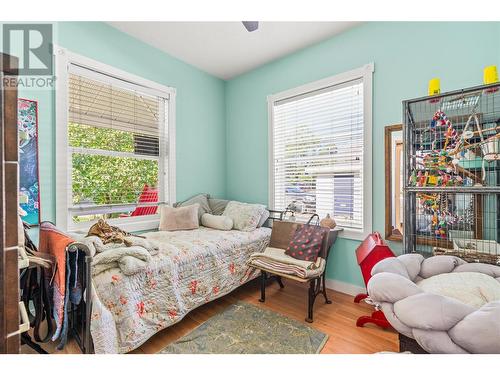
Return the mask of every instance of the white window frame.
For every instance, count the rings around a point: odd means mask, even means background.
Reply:
[[[372,232],[372,137],[373,80],[374,63],[369,63],[359,68],[316,81],[271,95],[267,96],[268,108],[268,175],[269,187],[268,206],[274,210],[274,125],[273,121],[274,117],[274,109],[275,103],[287,99],[329,87],[346,83],[352,81],[362,79],[363,85],[364,142],[363,159],[363,228],[359,230],[345,228],[338,236],[345,238],[359,240],[363,240],[366,236]]]
[[[161,158],[161,151],[159,163],[166,165],[159,177],[159,186],[165,188],[159,193],[160,198],[169,202],[176,202],[176,150],[175,146],[176,112],[176,89],[140,77],[114,67],[69,51],[63,47],[54,46],[56,82],[55,100],[56,110],[56,225],[62,230],[70,232],[75,231],[86,231],[94,222],[74,223],[70,211],[72,204],[72,192],[68,190],[71,180],[71,161],[68,156],[70,148],[68,141],[69,94],[69,70],[71,65],[75,65],[118,79],[142,86],[145,92],[157,96],[168,98],[168,117],[167,121],[168,147],[168,154]],[[109,224],[118,225],[126,231],[138,231],[156,229],[159,225],[159,214],[113,219],[108,220]],[[164,183],[166,176],[168,185]]]

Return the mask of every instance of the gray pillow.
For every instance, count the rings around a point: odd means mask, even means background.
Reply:
[[[222,215],[226,207],[229,202],[229,200],[221,199],[209,198],[208,201],[211,210],[213,215]]]
[[[208,202],[209,194],[198,194],[184,201],[175,203],[173,207],[182,207],[191,205],[195,204],[199,204],[198,213],[198,219],[201,224],[201,217],[206,213],[212,214],[212,211],[210,207]]]

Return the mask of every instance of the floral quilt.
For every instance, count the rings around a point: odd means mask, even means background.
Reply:
[[[117,268],[106,271],[93,278],[93,307],[91,325],[91,331],[96,353],[125,353],[138,347],[157,332],[180,321],[188,312],[231,291],[257,276],[257,271],[245,265],[251,253],[264,251],[269,242],[271,230],[267,228],[259,228],[251,232],[233,231],[223,231],[201,227],[195,230],[170,232],[150,232],[145,234],[147,239],[158,242],[160,250],[152,259],[145,271],[127,277]]]

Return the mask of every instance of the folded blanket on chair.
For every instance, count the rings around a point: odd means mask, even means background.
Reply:
[[[265,259],[290,265],[299,267],[305,269],[312,270],[319,267],[320,262],[319,259],[315,261],[317,262],[306,261],[294,258],[286,254],[284,249],[276,248],[272,247],[268,247],[261,253],[254,253],[250,255],[250,259],[258,258]]]
[[[324,262],[320,257],[320,267],[313,269],[307,269],[297,266],[282,263],[263,258],[253,258],[247,262],[247,265],[256,268],[273,273],[297,276],[304,279],[307,279],[315,277],[320,276],[324,269]]]
[[[277,248],[268,247],[261,253],[252,253],[246,265],[271,272],[275,272],[283,274],[294,275],[303,278],[309,278],[319,276],[324,270],[325,263],[323,259],[319,258],[314,262],[299,260],[285,254],[285,250]]]

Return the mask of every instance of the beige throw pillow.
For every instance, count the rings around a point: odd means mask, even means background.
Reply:
[[[186,230],[195,229],[199,227],[198,213],[199,207],[198,203],[192,205],[175,208],[166,205],[160,206],[160,220],[159,231],[167,231]]]

